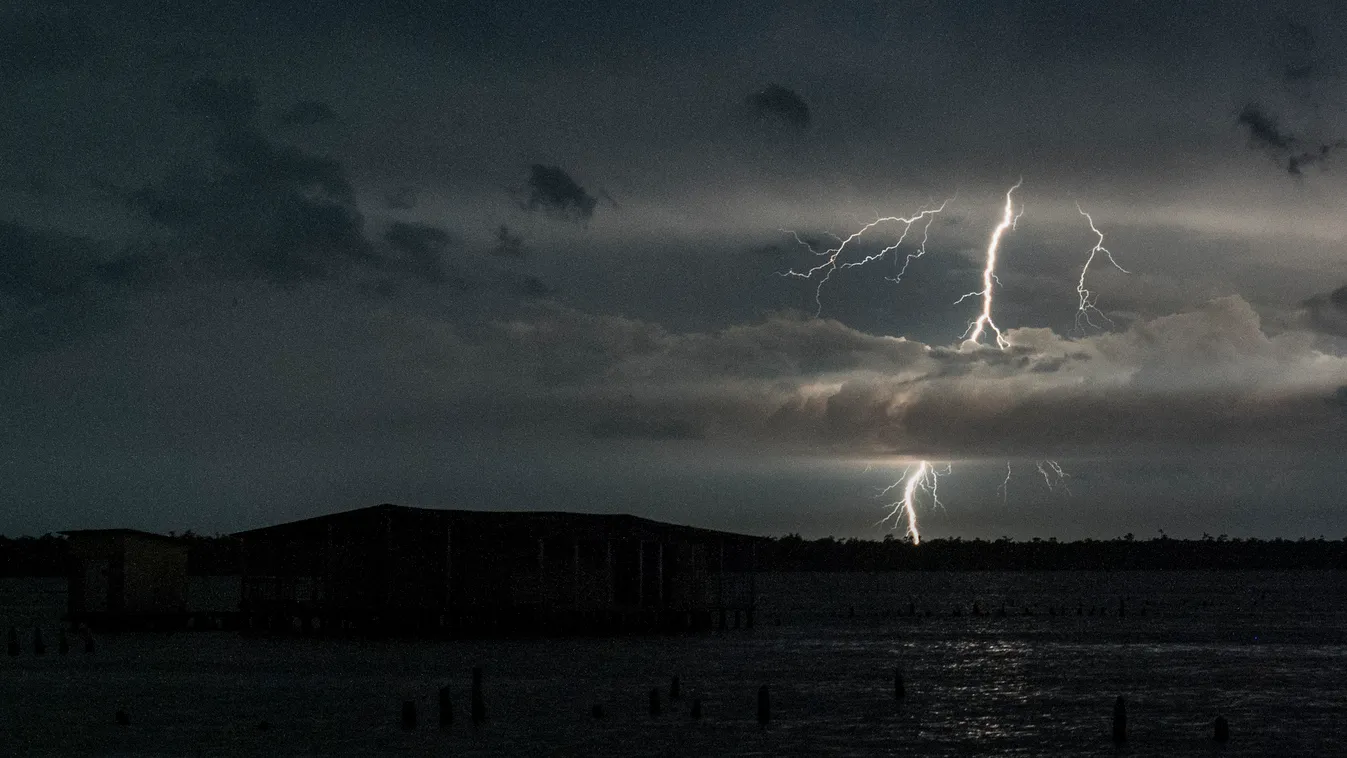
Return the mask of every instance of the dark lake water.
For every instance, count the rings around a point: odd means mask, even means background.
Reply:
[[[55,622],[64,599],[62,582],[0,582],[0,626],[45,624],[49,655],[0,659],[0,755],[404,755],[633,756],[805,755],[1062,756],[1347,756],[1347,574],[1328,572],[991,573],[787,574],[761,576],[758,629],[695,637],[489,642],[393,642],[242,639],[228,633],[105,636],[96,655],[54,656]],[[470,666],[484,667],[489,721],[478,729],[466,723]],[[450,684],[458,717],[448,734],[433,727],[436,689]],[[1127,697],[1130,740],[1121,748],[1110,742],[1111,710],[1118,694]],[[755,722],[757,688],[770,686],[773,720],[764,729]],[[398,728],[403,700],[417,701],[422,728],[409,733]],[[1232,739],[1222,748],[1211,742],[1211,722],[1219,713],[1229,718]],[[646,695],[653,686],[665,690],[664,714],[651,719]],[[907,698],[893,698],[894,667],[904,672]],[[702,697],[704,718],[694,723],[687,714],[692,696]],[[669,678],[682,679],[683,699],[667,701]],[[130,713],[131,725],[117,726],[112,715],[121,707]],[[594,703],[604,704],[604,720],[589,717]]]

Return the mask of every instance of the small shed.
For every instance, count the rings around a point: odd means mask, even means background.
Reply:
[[[184,541],[163,535],[131,529],[92,529],[62,532],[69,539],[68,616],[71,623],[102,627],[154,627],[162,622],[182,620],[186,615],[188,547]]]

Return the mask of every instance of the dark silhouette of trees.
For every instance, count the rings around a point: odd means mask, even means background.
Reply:
[[[0,536],[0,577],[63,577],[67,575],[68,557],[68,543],[66,538],[59,535],[47,534],[39,537],[24,536],[15,538]],[[169,536],[177,536],[188,544],[188,573],[192,575],[233,575],[239,573],[239,546],[235,539],[226,535],[204,536],[189,530],[179,535],[171,532]]]
[[[1347,539],[1336,541],[1322,539],[1240,539],[1205,535],[1201,540],[1179,540],[1164,535],[1148,540],[1138,540],[1130,533],[1118,539],[1059,542],[1055,538],[1015,541],[1005,537],[994,540],[952,538],[928,540],[917,546],[889,535],[882,540],[837,539],[830,537],[807,541],[795,533],[771,541],[766,557],[760,553],[759,566],[768,570],[798,571],[967,570],[1080,570],[1285,569],[1347,569]]]

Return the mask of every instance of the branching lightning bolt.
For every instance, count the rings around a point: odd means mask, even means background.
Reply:
[[[792,230],[781,230],[792,235],[797,243],[803,246],[815,255],[826,259],[823,263],[805,270],[790,269],[778,275],[813,280],[816,276],[820,277],[815,291],[816,311],[815,316],[820,315],[822,309],[821,294],[823,287],[837,270],[862,266],[883,259],[887,254],[896,250],[902,245],[913,226],[924,220],[922,241],[916,251],[908,255],[900,272],[892,280],[898,282],[911,261],[924,255],[929,234],[929,229],[935,218],[949,204],[947,199],[935,208],[921,210],[915,215],[910,217],[894,216],[880,217],[866,224],[846,238],[829,235],[838,240],[838,246],[819,251]],[[853,261],[841,260],[843,255],[851,245],[876,226],[888,223],[900,224],[903,228],[896,242],[875,252]]]
[[[922,224],[922,238],[915,251],[909,253],[900,265],[895,254],[896,275],[885,279],[899,284],[913,261],[925,255],[931,225],[951,200],[946,200],[937,207],[923,210],[910,217],[893,216],[878,217],[847,237],[827,233],[838,245],[819,251],[793,231],[782,230],[825,262],[808,269],[781,271],[780,275],[819,281],[815,291],[816,317],[822,310],[821,294],[824,286],[836,270],[862,266],[880,260],[903,244],[915,224]],[[977,345],[988,330],[994,335],[997,348],[1005,351],[1011,345],[992,318],[994,288],[1001,286],[996,270],[1001,244],[1007,231],[1014,230],[1024,211],[1022,204],[1016,211],[1014,193],[1024,184],[1022,178],[1007,190],[1001,220],[993,231],[986,249],[981,289],[962,295],[955,304],[976,297],[981,299],[981,311],[960,337],[966,345]],[[887,504],[888,512],[878,524],[905,522],[907,535],[914,545],[920,543],[916,509],[920,491],[928,493],[932,507],[943,507],[938,496],[939,477],[950,473],[951,465],[937,470],[930,461],[922,460],[904,470],[902,477],[879,491],[879,498],[901,489],[901,497]],[[1078,303],[1076,327],[1082,329],[1082,324],[1093,327],[1092,314],[1112,323],[1096,306],[1097,295],[1086,288],[1085,281],[1093,261],[1101,253],[1121,272],[1130,273],[1119,264],[1104,244],[1104,236],[1095,225],[1093,219],[1076,203],[1077,211],[1086,218],[1097,239],[1081,270],[1077,285]],[[847,250],[869,231],[884,223],[896,223],[903,226],[896,242],[874,253],[850,261],[842,259]],[[1066,480],[1069,476],[1055,460],[1043,459],[1035,464],[1050,492],[1060,486],[1069,496]],[[1013,468],[1007,461],[1005,476],[997,490],[1005,500]]]
[[[978,343],[987,327],[995,334],[997,347],[1003,350],[1010,346],[991,316],[994,284],[999,284],[995,271],[1001,240],[1007,230],[1014,229],[1023,210],[1018,213],[1014,211],[1013,194],[1023,183],[1022,177],[1007,191],[1002,220],[994,230],[987,248],[983,276],[983,289],[965,294],[955,302],[960,303],[971,297],[982,297],[982,309],[980,315],[969,324],[968,328],[961,337],[969,343]]]
[[[1046,485],[1050,491],[1056,486],[1060,485],[1069,495],[1070,491],[1065,482],[1069,476],[1056,461],[1048,459],[1046,460],[1038,461],[1036,465],[1039,472],[1044,478]]]
[[[1112,265],[1124,274],[1131,273],[1117,263],[1112,254],[1104,245],[1104,235],[1096,227],[1091,216],[1076,203],[1077,211],[1087,219],[1091,229],[1097,236],[1097,241],[1089,252],[1087,259],[1081,270],[1076,290],[1079,299],[1076,317],[1076,330],[1083,331],[1083,324],[1099,328],[1091,319],[1091,313],[1096,314],[1112,326],[1112,320],[1095,306],[1097,295],[1086,288],[1085,284],[1086,276],[1093,261],[1098,254],[1103,253]]]
[[[886,496],[901,485],[903,494],[901,498],[888,504],[889,513],[876,524],[881,525],[892,520],[896,523],[901,520],[906,520],[906,534],[914,545],[920,544],[920,536],[915,509],[918,489],[928,493],[933,506],[942,507],[938,495],[939,476],[951,472],[948,466],[943,470],[936,469],[930,462],[924,460],[918,462],[915,470],[910,466],[905,470],[902,478],[880,491],[878,497]]]

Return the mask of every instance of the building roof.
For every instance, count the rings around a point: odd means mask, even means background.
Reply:
[[[140,530],[125,528],[106,528],[104,529],[83,529],[62,531],[58,533],[70,537],[88,536],[101,537],[132,536],[176,543],[182,542],[181,538]]]
[[[667,523],[626,514],[601,514],[554,511],[490,511],[412,507],[386,503],[237,532],[233,536],[259,536],[275,530],[282,531],[320,526],[358,514],[380,511],[397,514],[414,514],[442,518],[455,525],[500,528],[547,528],[562,533],[572,529],[597,530],[628,533],[635,532],[662,533],[676,532],[689,537],[747,540],[765,539],[755,536]]]

